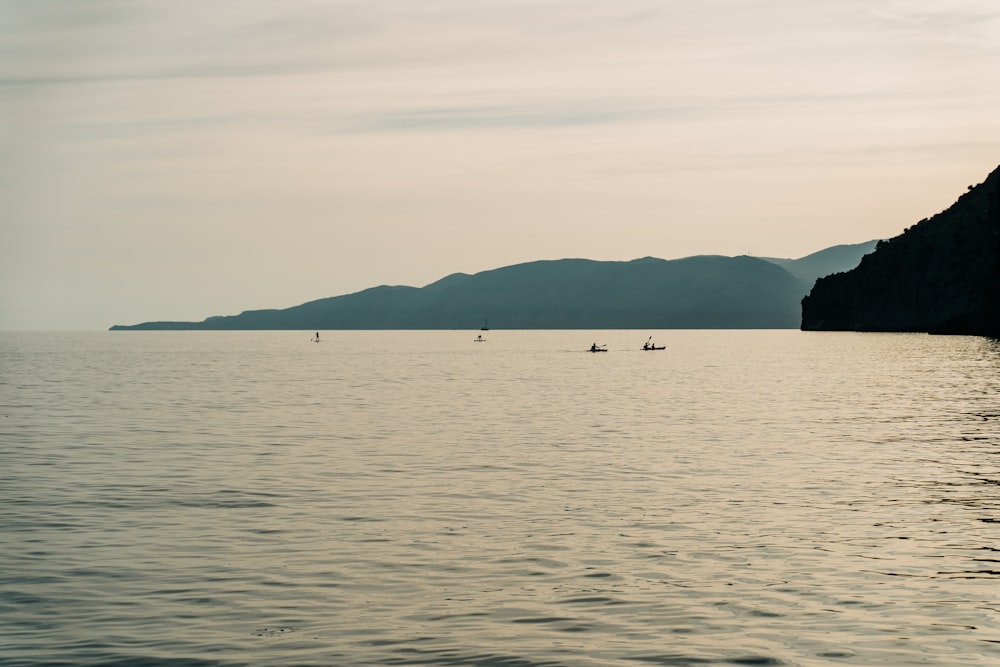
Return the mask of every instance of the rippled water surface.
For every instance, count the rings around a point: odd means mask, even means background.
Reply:
[[[553,332],[489,331],[486,343],[473,343],[476,332],[324,332],[322,344],[309,343],[311,332],[0,333],[0,663],[7,665],[435,665],[493,667],[700,665],[1000,665],[1000,342],[979,338],[777,331]],[[638,351],[650,332],[666,351]],[[594,341],[610,345],[606,355],[583,352]]]

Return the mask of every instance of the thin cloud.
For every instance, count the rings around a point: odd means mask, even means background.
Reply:
[[[902,109],[929,101],[926,94],[886,92],[753,95],[727,94],[723,91],[699,97],[684,104],[657,104],[654,100],[621,98],[613,101],[582,98],[575,100],[562,100],[559,105],[533,104],[501,106],[476,106],[382,110],[370,110],[366,113],[352,116],[345,122],[343,131],[350,133],[414,132],[440,132],[478,130],[507,130],[669,122],[704,123],[772,115],[778,108],[784,113],[810,114],[820,111],[827,116],[858,110],[865,113],[878,109]]]
[[[916,3],[911,0],[905,2],[887,0],[874,6],[866,7],[867,13],[874,18],[878,30],[888,36],[899,36],[928,45],[947,43],[964,50],[975,50],[1000,51],[1000,9],[995,2],[976,1],[952,4],[946,8],[937,3]]]
[[[547,109],[482,107],[478,108],[457,108],[425,109],[375,115],[356,119],[351,128],[358,132],[412,131],[436,131],[517,128],[550,128],[617,123],[647,115],[636,112],[579,108]]]

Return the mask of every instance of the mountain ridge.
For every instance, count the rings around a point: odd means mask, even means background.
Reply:
[[[236,315],[211,316],[200,322],[154,322],[112,326],[111,330],[420,329],[478,329],[486,316],[498,327],[513,329],[637,328],[798,328],[801,301],[820,265],[813,254],[799,259],[769,259],[746,256],[701,255],[669,260],[648,256],[626,261],[602,261],[578,258],[539,260],[491,269],[474,274],[452,273],[422,287],[380,285],[349,294],[318,299],[283,309],[248,310]],[[842,247],[840,268],[848,268],[874,245],[874,241]]]

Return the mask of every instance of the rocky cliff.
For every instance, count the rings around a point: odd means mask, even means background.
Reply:
[[[902,235],[877,244],[875,252],[864,257],[855,269],[818,279],[802,303],[801,329],[806,330],[837,330],[915,332],[1000,336],[1000,171],[999,167],[981,184],[973,186],[948,209],[907,229]]]

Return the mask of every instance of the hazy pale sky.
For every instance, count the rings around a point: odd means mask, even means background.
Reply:
[[[0,329],[94,329],[158,319],[195,320],[257,308],[280,308],[382,284],[424,285],[453,272],[471,273],[531,260],[573,257],[607,260],[711,254],[799,257],[829,246],[890,237],[946,207],[1000,163],[1000,5],[994,0],[544,0],[0,0]]]

